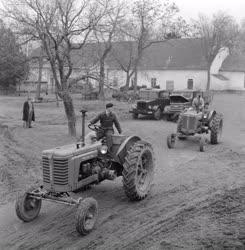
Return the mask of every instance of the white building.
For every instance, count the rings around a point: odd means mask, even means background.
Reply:
[[[172,89],[176,90],[191,89],[205,89],[207,82],[207,64],[203,52],[201,39],[187,38],[189,39],[174,39],[162,42],[154,43],[144,51],[143,57],[139,64],[138,71],[138,86],[145,85],[148,87],[153,87],[158,84],[161,89]],[[210,88],[214,90],[245,90],[245,55],[229,55],[229,51],[223,48],[213,61],[211,68],[211,81]],[[106,77],[107,83],[115,85],[119,87],[125,85],[126,81],[126,72],[122,70],[122,66],[128,66],[130,59],[134,56],[131,48],[134,48],[130,42],[114,43],[113,50],[106,61]],[[96,56],[96,44],[90,44],[82,51],[73,53],[73,62],[74,68],[72,77],[84,74],[84,69],[91,65],[95,66],[98,61],[98,56]],[[54,83],[51,71],[48,62],[46,61],[43,68],[43,76],[42,81],[46,83],[47,89],[54,92]],[[31,67],[33,87],[38,79],[38,63],[33,63]],[[34,59],[39,54],[37,50],[33,52]],[[132,76],[131,81],[134,81]]]
[[[138,71],[138,85],[146,85],[147,87],[151,87],[159,84],[161,89],[172,89],[176,90],[189,89],[206,89],[207,81],[207,64],[202,49],[201,39],[174,39],[168,41],[154,44],[145,50],[145,53],[140,63]],[[213,61],[211,68],[211,81],[210,88],[214,90],[245,90],[245,55],[229,55],[228,49],[223,48]],[[115,78],[118,81],[119,85],[124,85],[126,81],[126,73],[122,71],[118,63],[114,61],[108,65],[108,74],[111,79]]]

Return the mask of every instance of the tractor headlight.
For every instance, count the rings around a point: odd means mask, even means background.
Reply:
[[[170,106],[165,106],[164,109],[165,112],[169,112],[170,110]]]
[[[131,108],[134,109],[136,109],[137,105],[136,104],[132,104]]]
[[[157,110],[158,108],[157,104],[156,106],[155,104],[152,108],[153,110]]]
[[[106,154],[108,150],[108,147],[106,145],[102,145],[100,150],[101,154]]]

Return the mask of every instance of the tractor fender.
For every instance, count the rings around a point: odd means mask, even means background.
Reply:
[[[126,154],[127,154],[127,152],[134,143],[141,140],[141,138],[137,136],[131,136],[129,137],[125,140],[124,141],[120,146],[116,154],[116,156],[118,159],[118,160],[121,164],[122,165],[124,163]]]
[[[211,110],[213,111],[210,111],[208,118],[208,124],[209,126],[212,120],[216,114],[217,112],[215,110]]]

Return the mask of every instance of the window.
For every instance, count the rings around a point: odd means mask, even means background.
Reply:
[[[174,81],[170,80],[167,80],[166,83],[166,90],[171,91],[175,90],[174,89]]]
[[[188,79],[187,84],[187,89],[193,90],[193,79]]]
[[[155,78],[151,78],[151,87],[154,88],[155,88],[157,83],[157,79]]]

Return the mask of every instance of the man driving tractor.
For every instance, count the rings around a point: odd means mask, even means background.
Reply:
[[[116,115],[112,112],[113,103],[107,103],[106,106],[106,110],[103,112],[99,114],[93,119],[90,122],[90,124],[94,124],[100,121],[101,129],[97,131],[96,136],[97,136],[97,140],[99,140],[104,137],[106,137],[107,146],[109,151],[112,145],[112,137],[111,137],[114,133],[113,124],[114,124],[120,135],[122,132],[122,130],[119,122]]]
[[[196,97],[193,99],[192,106],[194,109],[195,111],[196,109],[197,113],[202,112],[204,107],[204,100],[201,96],[201,93],[198,93]]]

